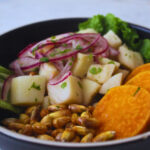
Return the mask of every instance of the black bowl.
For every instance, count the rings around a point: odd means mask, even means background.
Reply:
[[[72,143],[65,143],[45,141],[39,140],[34,138],[21,135],[8,130],[0,126],[0,148],[7,150],[49,150],[49,149],[53,150],[74,149],[85,150],[83,149],[90,150],[99,150],[97,149],[104,150],[142,150],[142,149],[146,150],[150,149],[150,132],[147,132],[143,134],[133,137],[125,139],[99,143],[78,144]],[[38,41],[43,39],[52,35],[56,35],[62,33],[73,31],[77,31],[79,23],[84,21],[88,18],[72,18],[68,19],[62,19],[46,21],[33,24],[22,27],[4,34],[0,36],[0,57],[1,55],[0,63],[1,65],[8,66],[9,63],[16,58],[18,52],[30,43]],[[132,24],[128,23],[132,28],[136,29],[139,34],[141,38],[150,38],[150,30],[146,28]],[[3,118],[4,114],[0,113],[0,120]]]

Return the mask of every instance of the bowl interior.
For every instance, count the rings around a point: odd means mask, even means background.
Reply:
[[[9,32],[4,34],[0,36],[0,54],[1,58],[0,61],[0,65],[6,66],[17,57],[18,52],[24,48],[26,46],[31,43],[36,42],[45,38],[62,33],[74,31],[77,31],[78,29],[78,24],[81,22],[85,21],[87,18],[70,18],[66,19],[63,19],[46,21],[33,24],[22,27]],[[141,37],[142,38],[150,38],[150,30],[146,28],[138,26],[133,24],[128,24],[137,31]],[[150,133],[145,133],[145,134],[134,137],[121,141],[122,142],[126,142],[143,138],[145,135],[149,137]],[[0,127],[0,131],[4,133],[7,131],[8,136],[9,135],[15,136],[13,133],[12,135],[9,130],[8,132],[7,130]],[[110,145],[114,142],[109,142],[103,145],[110,144]],[[19,135],[19,137],[17,136],[18,138],[22,139],[23,136]],[[114,143],[118,144],[121,142],[120,141],[116,142],[115,140]],[[32,142],[36,140],[38,144],[39,141],[35,139],[33,140],[32,138]],[[42,141],[43,143],[48,144],[48,142],[44,141]],[[1,120],[3,115],[0,115],[0,120]],[[78,146],[80,147],[80,143]],[[93,144],[90,146],[94,146]],[[99,146],[99,145],[100,144],[96,145]]]

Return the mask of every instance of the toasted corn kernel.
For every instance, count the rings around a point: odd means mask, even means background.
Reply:
[[[33,109],[31,113],[30,122],[31,124],[36,122],[39,121],[40,117],[40,106],[41,105],[37,106]]]
[[[54,138],[48,135],[44,134],[42,135],[38,135],[40,136],[36,137],[42,140],[47,140],[54,141]]]
[[[52,118],[48,115],[50,114],[46,115],[45,118],[44,116],[40,122],[42,122],[40,123],[45,125],[49,128],[52,127]]]
[[[19,119],[21,123],[25,124],[29,123],[30,119],[28,115],[26,114],[20,114]]]
[[[41,123],[37,122],[33,124],[32,127],[35,134],[43,134],[47,132],[47,128],[46,125],[45,125]]]
[[[35,106],[30,106],[32,107],[28,107],[25,112],[25,114],[30,115],[31,115],[32,111],[37,107]]]
[[[20,131],[20,133],[26,135],[31,136],[33,133],[32,125],[28,124],[26,124],[24,128]]]
[[[70,128],[70,129],[75,125],[71,122],[70,122],[66,124],[65,128]]]
[[[66,142],[68,142],[72,140],[75,136],[75,132],[71,130],[67,129],[62,133],[61,140],[61,141]]]
[[[48,109],[42,109],[40,112],[40,114],[41,118],[42,118],[48,114],[49,114],[49,113]]]
[[[80,135],[84,136],[85,135],[91,132],[92,132],[93,134],[94,130],[86,128],[87,127],[79,126],[73,126],[72,129],[74,131]]]
[[[63,104],[54,104],[56,105],[52,105],[48,106],[48,110],[52,112],[62,110],[67,108],[67,106]]]
[[[82,112],[87,110],[87,108],[85,106],[76,104],[71,104],[67,107],[74,113],[82,113]]]
[[[94,134],[90,133],[86,135],[81,139],[81,143],[83,143],[92,142],[93,136],[93,135]]]
[[[78,118],[78,114],[77,113],[73,113],[71,118],[71,122],[74,124],[77,124]]]
[[[90,112],[88,111],[86,111],[82,113],[81,116],[81,117],[90,118],[92,116]]]
[[[56,128],[61,128],[65,126],[71,119],[69,116],[64,116],[57,118],[53,119],[53,126]]]
[[[58,133],[61,133],[65,130],[63,129],[56,129],[52,131],[51,135],[54,137],[56,137]]]
[[[56,141],[61,141],[62,133],[58,133],[55,138]]]
[[[75,138],[70,142],[77,142],[75,143],[80,142],[81,139],[80,136],[75,136]]]
[[[90,113],[92,114],[95,108],[94,106],[88,106],[88,108],[87,108]]]
[[[15,118],[7,118],[3,120],[2,123],[2,124],[7,126],[8,125],[13,122],[16,123],[14,122],[19,122],[19,120]]]
[[[115,131],[108,131],[101,133],[96,136],[93,140],[93,142],[97,142],[110,140],[114,138],[116,133]]]
[[[18,131],[18,130],[23,129],[25,125],[21,123],[12,122],[8,124],[8,128],[11,129]]]
[[[56,118],[64,116],[70,116],[71,112],[68,110],[59,110],[61,111],[57,111],[49,114],[50,117],[52,118]]]
[[[78,121],[79,124],[88,128],[95,128],[99,126],[99,122],[94,118],[90,118],[80,117],[79,116]]]

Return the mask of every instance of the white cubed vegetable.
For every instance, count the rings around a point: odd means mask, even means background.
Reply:
[[[122,43],[122,42],[118,35],[116,34],[111,30],[107,32],[104,36],[104,37],[108,42],[110,46],[114,48],[118,48]]]
[[[81,84],[82,82],[83,96],[83,104],[86,105],[90,104],[92,101],[94,96],[98,93],[101,86],[96,82],[89,79],[84,78],[83,80],[82,78]]]
[[[59,72],[55,66],[51,63],[45,63],[40,66],[39,75],[44,76],[48,82],[49,78],[50,79],[54,78]]]
[[[72,76],[70,76],[65,80],[63,82],[56,85],[48,85],[48,94],[50,99],[50,103],[55,104],[68,104],[75,103],[79,104],[82,103],[83,96],[82,91],[81,82],[79,78],[78,80],[78,78],[71,75]]]
[[[42,108],[46,109],[46,107],[47,109],[50,104],[49,96],[45,96],[42,104]]]
[[[83,78],[86,74],[88,70],[88,69],[93,62],[93,58],[92,54],[87,55],[89,54],[78,53],[76,62],[74,64],[72,68],[72,71],[73,75],[77,76],[78,77]]]
[[[132,70],[138,66],[142,65],[144,62],[142,56],[141,57],[140,53],[132,51],[131,49],[130,51],[126,45],[123,45],[119,47],[119,51],[120,53],[118,57],[119,62],[124,66]]]
[[[99,59],[99,63],[102,65],[110,64],[114,64],[115,66],[115,71],[117,71],[120,66],[120,63],[116,61],[112,60],[108,58],[100,57]]]
[[[77,33],[99,33],[97,31],[91,28],[86,28],[88,29],[81,30]]]
[[[13,79],[11,83],[11,103],[15,105],[25,106],[38,104],[43,102],[45,91],[46,84],[46,80],[45,77],[37,75],[35,76],[22,76],[13,78]]]
[[[122,79],[122,73],[117,73],[119,74],[116,74],[107,80],[101,87],[100,91],[99,92],[100,94],[104,94],[107,93],[108,90],[114,87],[119,86],[121,85]]]
[[[99,65],[101,64],[95,64],[91,65],[89,69],[87,74],[87,78],[88,78],[97,82],[101,84],[105,83],[112,75],[113,74],[115,69],[115,65],[113,64]]]
[[[124,79],[128,76],[129,72],[128,70],[124,69],[119,69],[114,73],[122,73],[122,79],[124,82]]]

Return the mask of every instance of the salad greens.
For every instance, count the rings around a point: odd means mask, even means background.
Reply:
[[[14,106],[11,104],[5,101],[1,100],[0,101],[0,109],[8,110],[14,113],[18,114],[22,112],[22,109],[16,106]]]
[[[106,33],[110,30],[113,30],[123,41],[125,43],[132,49],[138,51],[142,54],[143,57],[146,62],[150,62],[150,39],[141,40],[137,32],[133,29],[129,27],[128,23],[127,23],[123,21],[119,18],[115,16],[112,14],[107,14],[106,16],[100,15],[99,14],[91,18],[86,21],[79,24],[79,30],[87,29],[88,28],[92,28],[98,32],[100,32],[102,35]]]

